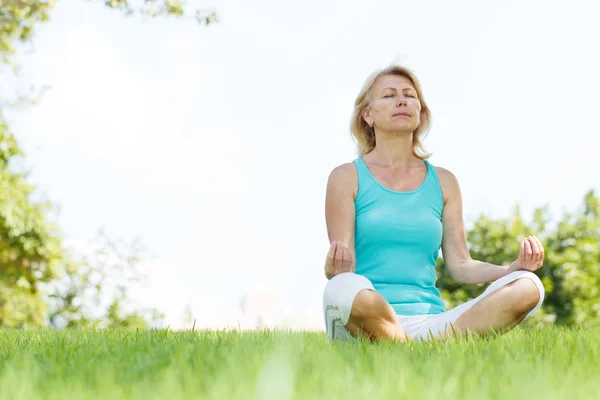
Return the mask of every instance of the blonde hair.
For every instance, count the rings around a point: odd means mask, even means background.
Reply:
[[[421,107],[420,116],[420,122],[413,134],[413,143],[412,154],[422,160],[429,158],[430,154],[425,151],[422,142],[428,131],[431,123],[431,112],[424,99],[421,86],[419,81],[415,74],[408,68],[396,65],[392,65],[382,70],[374,72],[364,83],[355,101],[351,124],[351,133],[358,145],[358,152],[361,156],[367,154],[375,148],[376,142],[374,128],[370,127],[364,119],[362,115],[362,110],[370,105],[370,91],[377,78],[382,76],[393,75],[402,76],[410,80],[416,90]]]

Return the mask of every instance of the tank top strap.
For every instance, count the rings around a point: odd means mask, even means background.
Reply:
[[[362,197],[374,183],[370,177],[370,173],[367,166],[362,159],[362,156],[360,156],[353,161],[355,165],[357,170],[358,180],[358,189],[356,198],[358,199]]]
[[[368,172],[367,168],[362,159],[362,157],[358,157],[353,161],[356,166],[359,179],[364,178]]]
[[[441,200],[443,206],[443,195],[440,182],[439,179],[435,166],[428,161],[429,160],[424,160],[428,168],[428,178],[431,177],[434,189],[437,194]]]

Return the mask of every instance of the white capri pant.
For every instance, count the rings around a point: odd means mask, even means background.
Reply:
[[[516,271],[496,280],[479,296],[452,309],[442,313],[411,316],[397,315],[399,324],[413,340],[425,341],[442,333],[462,315],[465,311],[497,289],[510,283],[519,278],[525,277],[531,279],[536,285],[540,293],[540,299],[537,305],[526,315],[525,320],[535,314],[543,302],[545,293],[542,282],[534,273],[527,271]],[[349,319],[354,298],[363,289],[375,290],[370,280],[363,276],[349,272],[337,275],[328,281],[323,293],[323,308],[327,337],[332,340],[355,341],[354,337],[346,330],[345,326]]]

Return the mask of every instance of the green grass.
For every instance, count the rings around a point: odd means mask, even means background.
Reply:
[[[423,343],[401,344],[380,343],[328,344],[321,332],[234,332],[102,331],[0,330],[0,398],[5,399],[188,399],[418,399],[531,399],[598,399],[600,388],[600,331],[551,327],[540,330],[517,329],[504,336],[485,339],[463,339],[432,344]]]

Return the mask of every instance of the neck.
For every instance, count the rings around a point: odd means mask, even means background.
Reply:
[[[393,166],[410,166],[415,164],[415,161],[420,161],[412,153],[413,132],[391,133],[376,132],[376,145],[372,152],[372,161],[383,164]]]

